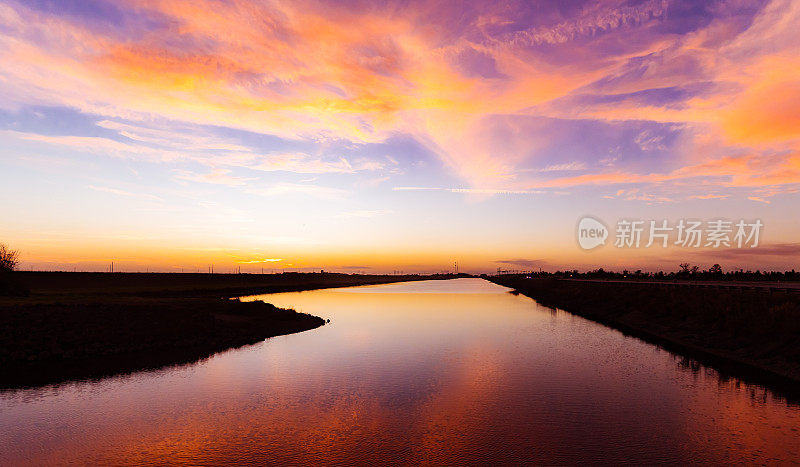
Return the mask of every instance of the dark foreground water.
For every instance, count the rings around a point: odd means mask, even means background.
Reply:
[[[570,314],[541,307],[529,298],[509,294],[507,289],[479,279],[458,279],[269,295],[256,298],[332,319],[329,325],[305,333],[273,338],[255,345],[221,353],[195,364],[106,379],[0,394],[0,465],[73,463],[86,464],[159,464],[290,463],[425,464],[614,463],[629,460],[639,463],[791,463],[800,460],[800,409],[757,387],[718,377],[716,373],[638,340]]]

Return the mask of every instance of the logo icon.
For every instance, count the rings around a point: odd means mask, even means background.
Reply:
[[[599,220],[589,216],[585,216],[579,220],[577,230],[578,242],[580,247],[585,250],[590,250],[605,244],[609,234],[608,228]]]

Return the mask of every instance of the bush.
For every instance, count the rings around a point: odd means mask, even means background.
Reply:
[[[0,271],[9,272],[15,270],[19,262],[19,253],[17,250],[13,250],[9,248],[4,244],[0,244]]]
[[[19,262],[19,255],[18,251],[10,249],[4,244],[0,244],[0,295],[26,295],[27,291],[25,287],[21,285],[13,273]]]

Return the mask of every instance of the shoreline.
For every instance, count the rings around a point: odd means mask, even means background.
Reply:
[[[757,291],[753,292],[706,289],[693,290],[660,288],[656,285],[627,282],[598,282],[545,279],[528,279],[518,276],[494,276],[489,280],[535,300],[543,306],[560,309],[607,326],[713,368],[723,377],[733,377],[766,387],[788,400],[800,403],[800,349],[792,330],[780,325],[781,319],[775,319],[763,329],[757,331],[748,314],[758,316],[776,308],[786,312],[784,316],[800,317],[795,308],[785,310],[787,303],[797,301],[796,297],[772,295]],[[744,318],[733,320],[720,313],[712,313],[708,306],[728,302],[740,302],[739,314],[745,314]],[[787,352],[787,347],[793,347],[793,352]]]
[[[16,278],[29,289],[29,296],[0,297],[0,390],[38,386],[105,377],[196,362],[222,351],[260,342],[267,338],[310,330],[325,325],[323,318],[276,307],[260,301],[242,302],[230,299],[243,296],[445,278],[438,276],[353,275],[325,273],[296,273],[265,275],[125,273],[24,272]]]

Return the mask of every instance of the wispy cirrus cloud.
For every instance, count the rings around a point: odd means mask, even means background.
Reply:
[[[320,156],[299,152],[261,152],[258,148],[239,144],[232,139],[210,135],[197,129],[183,128],[169,130],[153,128],[110,120],[103,120],[97,123],[98,127],[113,131],[112,135],[104,136],[44,135],[35,133],[6,130],[0,131],[0,137],[46,144],[79,152],[86,152],[98,155],[148,162],[161,163],[194,162],[213,168],[213,173],[205,178],[209,180],[223,180],[217,176],[230,168],[241,168],[264,172],[285,172],[305,174],[355,174],[361,172],[378,172],[385,168],[385,161],[360,158],[350,159],[340,156]],[[198,181],[202,178],[187,174],[183,171],[177,178]],[[255,180],[240,178],[241,181]]]
[[[153,200],[160,201],[163,200],[159,197],[151,194],[145,193],[140,193],[123,190],[116,188],[101,186],[88,185],[87,188],[95,191],[113,194],[116,195],[130,197],[138,197]]]
[[[323,198],[339,198],[347,195],[349,192],[343,189],[312,184],[296,183],[281,182],[262,187],[249,188],[247,192],[252,194],[271,197],[292,194],[297,194],[306,195]]]
[[[723,199],[728,198],[729,195],[709,194],[705,195],[694,195],[689,198],[694,199],[702,199],[706,200],[715,199]]]
[[[541,190],[510,190],[486,188],[457,188],[435,187],[397,186],[392,188],[395,191],[438,191],[454,193],[459,193],[483,195],[503,195],[501,194],[514,195],[543,194],[548,192]]]
[[[247,259],[235,257],[234,262],[237,264],[259,264],[276,263],[284,261],[282,258],[265,258]]]
[[[300,153],[278,153],[258,157],[256,164],[249,166],[255,170],[272,171],[282,171],[307,174],[336,173],[354,173],[362,171],[373,171],[382,169],[385,166],[379,161],[360,160],[352,162],[342,157],[331,160],[325,160]]]
[[[232,186],[239,186],[246,185],[248,181],[257,180],[253,178],[242,177],[231,175],[231,171],[226,169],[216,169],[206,173],[197,173],[186,171],[177,171],[173,179],[184,181],[207,183],[214,184]]]
[[[507,33],[495,39],[497,42],[520,47],[529,47],[547,44],[561,44],[583,38],[592,38],[600,34],[605,33],[628,26],[640,26],[645,23],[657,20],[666,16],[669,4],[668,0],[649,0],[636,5],[619,5],[609,8],[606,2],[599,2],[594,5],[589,5],[575,18],[560,22],[554,25],[538,26],[518,31]]]

